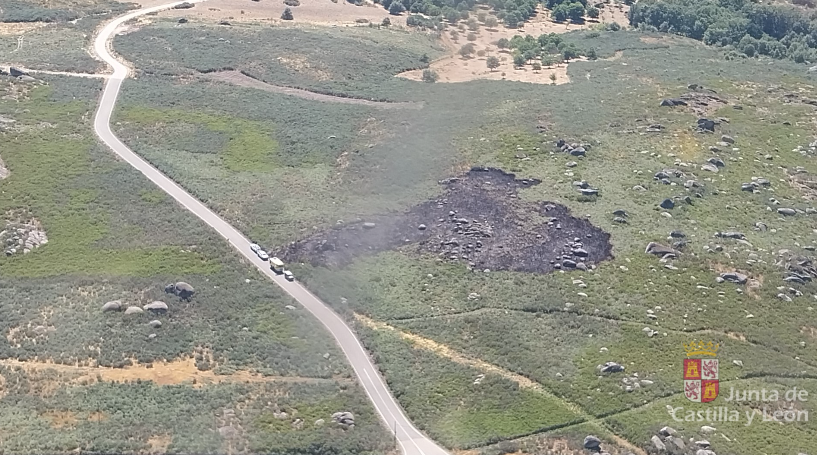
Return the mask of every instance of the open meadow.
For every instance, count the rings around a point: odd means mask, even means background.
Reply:
[[[237,451],[299,453],[318,445],[333,453],[384,453],[392,449],[390,439],[333,340],[313,318],[258,273],[247,267],[219,236],[97,143],[92,131],[92,118],[101,81],[53,76],[33,84],[4,78],[0,106],[3,178],[0,182],[3,254],[0,267],[0,451],[11,454],[87,452],[104,453],[205,453]],[[185,300],[165,291],[166,284],[187,282],[196,293]],[[351,432],[331,419],[336,412],[353,412],[356,424]]]

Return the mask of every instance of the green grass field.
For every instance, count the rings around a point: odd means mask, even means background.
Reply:
[[[65,453],[75,450],[126,454],[154,450],[176,453],[202,453],[238,449],[300,453],[317,444],[334,453],[384,453],[392,444],[334,342],[313,317],[286,296],[240,258],[216,233],[160,192],[143,177],[95,141],[91,124],[100,82],[75,78],[49,78],[45,86],[9,82],[4,91],[23,90],[23,98],[0,100],[0,115],[11,120],[0,139],[0,155],[11,174],[0,183],[0,212],[5,216],[22,211],[41,223],[50,241],[28,253],[0,257],[0,333],[0,430],[4,435],[0,448],[5,453]],[[169,379],[151,375],[142,365],[159,369],[163,361],[175,362],[194,358],[197,371],[230,379],[220,384],[201,385],[182,371]],[[114,299],[138,307],[158,299],[170,306],[166,315],[102,313],[101,305]],[[197,289],[190,303],[163,292],[165,284],[185,280]],[[100,365],[105,375],[139,369],[145,378],[116,383],[81,368]],[[349,410],[357,417],[355,431],[344,432],[331,423],[331,413]],[[228,378],[240,373],[257,375],[255,382]],[[231,425],[239,429],[228,438],[216,430]],[[228,423],[218,419],[229,408],[235,412]],[[270,416],[279,409],[290,413],[284,420]],[[298,417],[304,421],[302,429],[291,426]],[[147,324],[156,318],[162,323],[158,329]],[[326,426],[313,425],[317,419],[325,419]],[[164,440],[164,449],[150,448]]]
[[[815,284],[790,286],[777,262],[791,254],[812,255],[814,215],[778,216],[776,207],[811,208],[814,203],[789,183],[789,172],[799,166],[812,175],[817,171],[813,159],[791,150],[814,141],[813,106],[792,100],[808,96],[814,76],[795,63],[752,59],[725,60],[723,52],[680,37],[632,32],[571,32],[564,39],[598,51],[600,60],[569,64],[571,83],[557,86],[481,81],[458,84],[428,84],[391,78],[423,54],[436,53],[430,40],[396,31],[363,28],[323,30],[271,27],[258,33],[260,43],[287,36],[286,46],[256,45],[246,37],[251,28],[171,27],[163,22],[117,39],[116,48],[147,75],[127,83],[117,115],[118,129],[129,144],[259,241],[278,247],[343,220],[405,210],[440,193],[436,180],[457,175],[473,165],[494,166],[543,182],[520,192],[524,200],[558,202],[611,234],[614,258],[592,271],[559,272],[546,275],[504,272],[476,273],[401,249],[364,257],[339,270],[294,264],[298,277],[343,314],[360,313],[537,383],[547,394],[535,394],[489,374],[476,390],[473,381],[480,368],[458,364],[400,339],[394,333],[358,328],[400,401],[417,424],[450,448],[483,448],[486,454],[514,452],[513,447],[534,451],[563,438],[574,448],[590,431],[615,444],[616,435],[635,448],[650,448],[650,436],[669,422],[665,404],[683,404],[681,374],[682,344],[697,338],[721,343],[722,380],[778,381],[782,375],[806,387],[816,375],[817,357],[813,350]],[[172,76],[227,68],[240,69],[268,83],[369,98],[424,102],[420,110],[382,110],[310,101],[198,80],[182,83]],[[777,426],[724,430],[730,442],[712,437],[716,453],[758,454],[805,449],[785,438],[808,438],[812,426],[795,424],[776,435]],[[686,93],[691,83],[714,89],[727,103],[710,107],[707,117],[728,117],[709,135],[692,131],[697,117],[690,109],[659,107],[660,100]],[[665,197],[691,195],[681,180],[666,186],[652,177],[663,168],[679,168],[702,184],[701,195],[663,215],[656,207]],[[683,230],[689,243],[679,259],[664,263],[643,252],[648,241],[666,243],[671,230]],[[550,150],[558,138],[593,144],[587,157],[580,159]],[[726,164],[718,173],[700,170],[723,133],[736,140],[717,154]],[[736,269],[756,280],[759,287],[715,282],[717,274]],[[571,183],[583,179],[602,191],[598,199],[581,198]],[[755,195],[740,188],[753,177],[767,178],[772,184]],[[595,367],[610,360],[626,366],[625,374],[600,375]],[[373,43],[370,61],[350,57],[365,37]],[[628,393],[621,378],[636,375],[653,383]],[[749,244],[714,237],[715,231],[743,231]],[[612,212],[621,208],[629,213],[628,224],[614,223]],[[201,52],[204,45],[224,37],[224,50]],[[320,55],[319,38],[333,43],[333,56]],[[262,145],[238,153],[233,143]],[[660,133],[646,133],[646,125],[662,124]],[[759,220],[767,224],[767,232],[752,229]],[[286,62],[300,61],[298,75]]]

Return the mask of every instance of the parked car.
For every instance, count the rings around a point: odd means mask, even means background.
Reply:
[[[294,281],[294,276],[291,271],[287,270],[284,270],[283,274],[286,280],[287,279],[289,281]]]
[[[252,243],[250,246],[251,251],[256,254],[261,250],[260,246],[258,244]]]
[[[266,261],[269,259],[269,255],[265,252],[263,250],[259,250],[258,255],[259,258],[265,261]]]

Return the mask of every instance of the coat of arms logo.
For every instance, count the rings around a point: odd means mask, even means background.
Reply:
[[[684,395],[691,401],[704,403],[714,401],[717,397],[719,392],[718,369],[718,358],[706,358],[710,357],[716,357],[721,345],[710,342],[694,341],[690,343],[683,343],[687,358],[683,360]]]

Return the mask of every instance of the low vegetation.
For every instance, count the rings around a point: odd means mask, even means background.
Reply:
[[[645,29],[678,34],[702,41],[708,44],[726,47],[748,57],[767,56],[777,59],[788,58],[800,63],[817,61],[817,41],[813,38],[817,32],[817,22],[800,8],[778,4],[760,4],[742,0],[728,2],[706,1],[693,3],[673,0],[650,0],[637,3],[630,11],[630,25]]]
[[[97,142],[90,125],[101,81],[51,76],[43,84],[4,80],[0,112],[3,119],[2,159],[12,173],[0,183],[0,222],[5,230],[8,216],[21,213],[37,220],[49,240],[30,252],[0,257],[0,386],[0,432],[4,433],[3,449],[10,453],[67,453],[76,450],[107,453],[168,452],[197,453],[239,450],[303,453],[318,444],[334,453],[382,453],[391,449],[391,442],[362,391],[351,381],[352,373],[333,341],[313,318],[259,274],[246,266],[221,238]],[[164,300],[169,308],[167,313],[102,311],[103,305],[116,300],[128,307]],[[185,281],[195,286],[195,295],[188,302],[164,291],[165,284]],[[342,431],[330,418],[337,411],[352,411],[357,421],[353,431]],[[198,121],[218,130],[219,118],[203,116]]]

